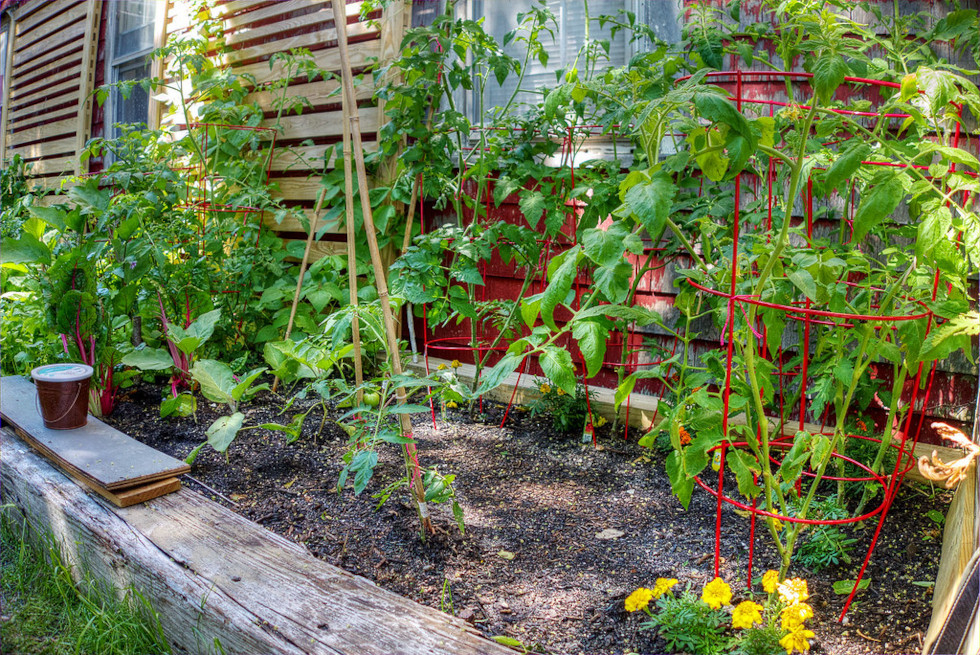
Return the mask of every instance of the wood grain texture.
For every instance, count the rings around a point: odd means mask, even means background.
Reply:
[[[111,491],[130,488],[145,483],[176,476],[187,472],[191,469],[187,464],[147,446],[92,417],[84,427],[72,430],[52,430],[44,427],[37,405],[35,386],[31,382],[18,376],[8,376],[0,379],[0,414],[5,422],[14,426],[18,433],[59,465]]]
[[[54,17],[30,29],[21,29],[17,35],[19,43],[15,45],[15,51],[20,58],[24,53],[33,51],[32,46],[44,44],[50,47],[52,42],[56,43],[60,41],[60,32],[67,32],[72,28],[76,28],[74,23],[83,19],[87,14],[88,6],[95,3],[88,2],[76,4],[63,0],[55,0],[51,4],[61,7]]]
[[[27,144],[44,139],[69,135],[74,136],[77,125],[77,120],[74,116],[62,120],[46,123],[29,128],[17,131],[9,135],[8,143],[10,147],[15,148],[21,145]]]
[[[58,104],[66,104],[74,99],[73,91],[79,87],[79,79],[76,77],[41,90],[43,95],[36,98],[27,98],[28,93],[22,96],[15,101],[11,102],[11,111],[17,111],[21,112],[30,111],[36,106],[39,110],[45,107],[52,107]]]
[[[293,3],[278,2],[271,7],[232,18],[225,23],[238,29],[226,37],[226,43],[231,46],[260,39],[276,38],[283,38],[282,34],[319,23],[333,22],[332,12],[323,10],[327,5],[308,2],[287,9],[285,5]],[[247,24],[262,20],[257,16],[252,15],[265,14],[273,10],[277,12],[278,20],[256,27],[252,27]],[[348,16],[356,16],[360,7],[348,6]],[[286,14],[304,9],[306,13],[288,18]]]
[[[60,155],[73,155],[74,151],[75,140],[74,136],[67,136],[59,140],[42,143],[37,143],[17,148],[12,148],[8,142],[9,154],[20,154],[23,158],[48,157],[54,157]]]
[[[7,155],[6,135],[8,128],[12,69],[14,36],[17,24],[16,19],[12,13],[9,23],[5,55],[5,70],[2,71],[3,83],[0,89],[0,159],[5,159]]]
[[[323,155],[328,150],[332,151],[326,163],[326,168],[333,168],[336,162],[336,158],[333,152],[335,145],[322,145],[320,146],[296,146],[288,148],[277,148],[272,165],[272,171],[299,170],[311,170],[322,171]],[[374,152],[379,145],[375,142],[364,142],[365,153]]]
[[[24,60],[18,59],[12,73],[14,79],[19,84],[34,77],[48,73],[72,60],[71,55],[79,51],[81,44],[77,41],[69,41],[40,57],[30,60]]]
[[[284,116],[279,119],[279,139],[302,139],[341,135],[343,127],[342,111],[305,113],[301,115]],[[362,131],[367,132],[375,132],[377,128],[376,115],[369,111],[366,120],[362,121]],[[259,124],[263,127],[273,127],[277,122],[273,119],[266,119]]]
[[[37,26],[41,23],[64,11],[68,10],[74,4],[80,4],[86,0],[75,0],[72,2],[46,2],[42,0],[37,2],[27,3],[27,8],[31,13],[24,13],[18,21],[19,25],[18,32],[24,34]]]
[[[274,534],[187,489],[133,507],[114,509],[87,495],[30,452],[6,431],[1,433],[3,500],[18,505],[32,524],[54,534],[73,553],[86,553],[93,571],[115,584],[134,582],[160,614],[167,637],[196,653],[218,638],[224,651],[239,653],[379,654],[513,655],[513,651],[484,639],[467,623],[379,588],[371,582],[315,559],[300,546]]]
[[[304,98],[313,106],[340,104],[341,98],[338,81],[333,80],[319,80],[310,83],[290,85],[285,91],[285,98]],[[258,104],[266,111],[274,111],[281,96],[281,91],[257,91],[247,95],[244,101],[246,104],[254,102]],[[370,99],[374,91],[373,78],[367,76],[356,88],[358,101]],[[303,111],[308,114],[308,109]]]
[[[324,43],[335,42],[337,37],[337,32],[334,26],[330,28],[304,34],[290,35],[288,31],[283,33],[283,38],[258,45],[236,50],[226,55],[227,61],[233,64],[239,62],[267,56],[279,52],[287,52],[295,48],[306,48]],[[355,24],[348,26],[349,34],[359,37],[378,33],[378,28],[368,22],[360,22]],[[301,24],[310,24],[305,19]]]
[[[78,92],[76,126],[76,142],[75,149],[76,161],[74,171],[76,176],[88,172],[88,160],[82,161],[79,156],[90,136],[92,119],[91,112],[93,99],[91,95],[94,87],[98,40],[102,9],[101,3],[93,2],[87,2],[88,11],[85,22],[86,28],[82,52],[82,69],[80,75],[80,87]]]
[[[83,4],[82,11],[75,22],[61,29],[57,33],[49,35],[28,47],[22,47],[22,45],[15,45],[15,57],[23,61],[29,61],[48,52],[54,47],[63,42],[81,38],[84,34],[85,26]]]
[[[57,88],[67,89],[78,85],[78,76],[81,71],[81,60],[79,56],[79,63],[64,71],[58,73],[59,80],[43,79],[36,81],[21,87],[11,88],[11,103],[19,106],[30,97],[37,94],[46,99],[52,96]]]
[[[282,62],[277,62],[270,68],[269,62],[263,61],[247,65],[237,66],[233,70],[238,74],[248,74],[254,76],[258,85],[269,81],[281,79],[285,72]],[[362,68],[371,63],[371,58],[376,57],[378,52],[378,44],[376,40],[359,43],[351,46],[350,51],[351,65],[357,68]],[[339,54],[334,48],[315,51],[313,55],[313,59],[317,66],[327,71],[338,71],[340,64]]]

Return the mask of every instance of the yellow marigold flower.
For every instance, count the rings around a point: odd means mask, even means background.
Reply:
[[[595,427],[601,427],[608,423],[607,422],[606,418],[602,416],[598,416],[595,422]]]
[[[649,604],[650,600],[654,598],[654,592],[649,589],[640,587],[627,597],[625,601],[625,609],[629,612],[634,612],[646,608]]]
[[[713,609],[717,609],[730,604],[732,596],[731,587],[718,576],[705,585],[700,599]]]
[[[751,628],[755,623],[762,624],[763,622],[762,613],[763,607],[755,602],[749,601],[743,601],[733,610],[732,619],[732,628],[746,629]]]
[[[540,393],[545,394],[547,394],[551,392],[551,388],[549,384],[545,383],[544,383],[540,385],[539,389]]]
[[[447,408],[457,408],[458,406],[456,402],[454,401],[449,401],[445,404]]]
[[[437,370],[446,370],[447,368],[447,367],[444,363],[440,363],[437,367]]]
[[[781,614],[781,626],[784,630],[793,631],[805,627],[804,622],[814,616],[813,610],[810,605],[801,602],[793,604],[784,608]]]
[[[560,396],[566,395],[566,393],[563,388],[559,387],[557,389],[557,394]]]
[[[799,578],[787,579],[777,587],[780,599],[785,603],[790,604],[801,603],[809,598],[806,580]]]
[[[652,593],[654,598],[660,598],[664,593],[671,592],[672,594],[671,588],[678,583],[678,579],[658,578]]]
[[[450,365],[453,369],[457,369],[461,367],[461,362],[458,360],[454,359],[451,363]]]
[[[762,585],[765,592],[771,594],[775,592],[779,583],[779,575],[777,570],[769,570],[762,576]]]
[[[816,633],[801,627],[791,631],[778,641],[787,651],[787,655],[791,655],[795,651],[802,653],[808,651],[810,647],[808,639],[813,638]]]

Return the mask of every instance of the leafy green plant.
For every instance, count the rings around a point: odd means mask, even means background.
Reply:
[[[259,377],[266,371],[264,367],[253,369],[239,378],[227,364],[214,360],[203,359],[196,362],[189,370],[193,380],[199,384],[202,395],[213,402],[226,404],[231,412],[230,415],[220,417],[213,422],[206,431],[207,441],[196,447],[186,458],[187,464],[192,464],[205,445],[210,445],[218,452],[225,453],[243,426],[245,415],[239,411],[239,403],[248,400],[258,392],[269,388],[267,383],[255,384]]]
[[[713,608],[692,593],[689,585],[677,596],[670,592],[662,594],[656,601],[657,613],[649,612],[651,618],[642,625],[640,629],[657,629],[659,636],[665,640],[667,649],[672,652],[682,652],[701,653],[712,655],[723,652],[727,643],[725,628],[728,621],[726,613],[719,608]]]
[[[532,416],[543,414],[551,417],[555,429],[562,433],[582,433],[589,419],[588,403],[591,392],[586,391],[583,385],[576,384],[574,393],[568,393],[561,387],[551,385],[547,380],[534,380],[541,395],[528,405]],[[587,439],[591,442],[591,434]]]

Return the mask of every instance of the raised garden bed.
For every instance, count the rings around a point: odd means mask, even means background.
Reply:
[[[371,579],[384,588],[468,620],[488,636],[506,635],[547,653],[665,651],[654,632],[638,632],[640,617],[624,612],[623,599],[636,587],[651,584],[658,577],[674,577],[698,587],[712,577],[715,501],[697,491],[686,513],[671,494],[661,455],[600,430],[599,448],[578,444],[578,437],[555,434],[548,420],[513,411],[507,427],[498,428],[503,408],[487,403],[485,421],[473,421],[456,412],[434,432],[429,417],[414,418],[423,463],[457,475],[455,487],[466,517],[466,535],[459,535],[448,509],[434,508],[440,532],[422,544],[417,537],[415,511],[397,494],[379,510],[371,496],[401,474],[401,461],[394,452],[383,452],[375,477],[361,497],[334,492],[347,437],[329,418],[319,436],[320,411],[311,411],[300,440],[287,445],[282,434],[263,430],[242,431],[225,456],[205,448],[190,474],[213,499],[299,544],[322,560]],[[925,514],[931,510],[945,513],[949,492],[906,487],[895,501],[866,576],[872,584],[858,596],[843,624],[837,622],[845,597],[833,593],[833,582],[854,577],[873,528],[855,529],[854,563],[815,573],[796,565],[791,573],[808,579],[816,612],[814,653],[916,652],[931,618],[931,582],[935,580],[941,547],[941,531]],[[217,409],[202,401],[197,419],[158,419],[160,390],[144,386],[129,393],[109,421],[135,438],[175,456],[184,457],[200,442]],[[749,544],[747,520],[725,509],[722,576],[734,586],[736,597],[744,596],[745,562]],[[288,421],[275,398],[261,398],[244,409],[247,425]],[[756,576],[777,564],[766,539],[759,537],[755,545]],[[598,537],[605,530],[621,531],[622,536],[606,540]]]

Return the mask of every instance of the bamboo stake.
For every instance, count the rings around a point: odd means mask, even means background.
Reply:
[[[354,308],[351,325],[354,350],[354,360],[356,392],[356,399],[358,407],[363,404],[363,368],[359,326],[357,286],[355,228],[354,223],[353,198],[351,162],[351,139],[350,132],[346,127],[349,121],[349,109],[347,103],[343,103],[343,114],[345,125],[343,136],[344,167],[345,181],[345,207],[346,231],[348,258],[348,275],[350,299],[350,305]]]
[[[333,11],[343,82],[343,102],[349,109],[347,129],[353,141],[353,153],[364,221],[364,226],[375,275],[375,280],[383,316],[388,347],[391,357],[392,372],[397,376],[402,376],[398,338],[388,292],[388,288],[369,200],[369,192],[363,153],[358,109],[356,103],[347,40],[346,18],[341,0],[332,0],[331,5]],[[417,459],[415,441],[404,444],[404,455],[407,468],[410,472],[410,487],[414,497],[423,532],[434,532],[425,499],[425,492]],[[411,417],[407,414],[399,414],[403,436],[410,437],[412,433]],[[395,389],[397,404],[406,405],[406,394],[403,386]]]
[[[314,210],[313,216],[309,226],[309,232],[306,244],[298,275],[298,278],[284,339],[288,340],[290,336],[298,306],[305,272],[321,211],[325,196],[326,188],[321,188]],[[279,378],[275,377],[271,391],[275,392],[278,386]]]

